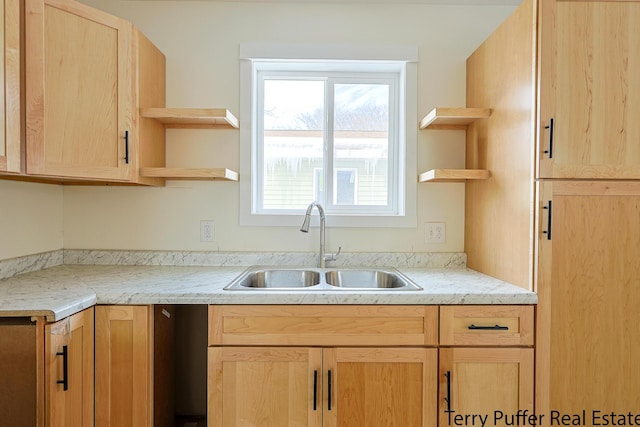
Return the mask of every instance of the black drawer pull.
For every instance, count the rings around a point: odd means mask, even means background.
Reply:
[[[472,324],[468,326],[469,331],[470,330],[509,330],[509,327],[507,326],[496,325],[492,326],[477,326],[473,324]]]
[[[446,386],[447,384],[445,401],[447,404],[447,408],[446,413],[451,413],[452,412],[451,407],[451,373],[450,371],[446,371],[445,375],[446,379]]]
[[[316,411],[317,409],[317,387],[318,371],[316,370],[314,370],[313,385],[313,410]]]
[[[328,385],[328,404],[327,408],[330,412],[332,409],[332,371],[328,369],[327,387]]]
[[[63,390],[66,391],[68,390],[69,381],[68,380],[68,346],[64,344],[62,351],[63,352],[58,352],[57,351],[56,356],[62,356],[63,358],[63,379],[61,380],[56,381],[57,384],[62,384],[63,386]]]

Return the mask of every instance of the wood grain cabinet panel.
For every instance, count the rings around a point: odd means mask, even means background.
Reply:
[[[534,354],[532,348],[444,348],[440,349],[440,400],[439,425],[443,427],[457,424],[452,421],[455,416],[477,415],[489,417],[486,425],[516,425],[512,418],[500,418],[499,414],[495,423],[497,410],[506,416],[517,414],[518,410],[528,410],[531,414],[533,410],[533,373]]]
[[[325,386],[332,389],[325,392],[324,425],[328,427],[346,426],[353,427],[399,426],[416,427],[428,427],[436,425],[437,413],[436,403],[437,397],[437,381],[436,376],[437,348],[328,348],[324,350]],[[333,377],[329,386],[328,374]]]
[[[0,318],[0,420],[3,425],[15,427],[44,427],[44,389],[42,385],[44,380],[44,322],[42,318],[37,321],[28,318]]]
[[[321,427],[322,420],[322,348],[274,347],[209,347],[209,372],[208,427],[262,426],[267,427],[276,427],[289,425]]]
[[[538,275],[539,306],[536,362],[537,406],[541,411],[556,410],[569,414],[584,409],[624,413],[637,406],[637,398],[640,394],[640,371],[637,364],[637,355],[640,351],[640,338],[637,327],[640,322],[640,306],[638,250],[640,243],[640,182],[558,182],[546,182],[540,185],[540,203]]]
[[[534,337],[534,306],[471,305],[465,306],[455,305],[453,306],[441,306],[440,311],[440,345],[447,346],[466,346],[470,345],[477,346],[483,345],[492,346],[532,346]]]
[[[640,2],[628,1],[590,1],[544,0],[539,2],[541,22],[540,47],[540,164],[539,177],[544,178],[590,178],[595,179],[640,178],[640,122],[636,119],[640,113],[640,39],[637,29],[640,24]]]
[[[65,0],[26,0],[26,91],[26,124],[27,173],[39,175],[129,181],[133,175],[133,163],[127,156],[126,133],[133,130],[133,100],[132,25],[126,21],[73,1]]]
[[[153,314],[148,306],[95,306],[95,360],[96,372],[95,383],[96,407],[95,412],[96,426],[140,427],[153,425],[152,361],[152,345],[151,332]]]
[[[209,345],[376,345],[380,346],[429,345],[437,346],[437,320],[438,306],[335,306],[311,305],[307,306],[285,305],[252,306],[242,305],[212,305],[209,309]]]
[[[51,427],[90,427],[94,425],[94,309],[90,308],[55,323],[45,325],[45,392],[46,426]]]
[[[0,173],[18,173],[22,171],[20,106],[21,108],[20,85],[21,61],[20,36],[21,28],[20,24],[22,15],[21,4],[19,0],[0,0],[0,28],[0,64],[4,65],[0,69]]]
[[[140,117],[140,108],[165,107],[165,57],[142,33],[129,22],[72,0],[25,0],[25,62],[26,141],[24,149],[26,153],[26,169],[21,178],[70,182],[104,182],[163,185],[164,179],[140,176],[140,168],[165,166],[165,132],[162,124],[152,119]]]
[[[209,427],[251,425],[279,427],[285,425],[370,427],[394,425],[412,427],[434,427],[436,423],[437,382],[436,378],[437,350],[422,348],[319,348],[304,347],[209,347]]]
[[[435,427],[437,422],[437,306],[209,306],[209,373],[208,402],[209,426],[317,426],[381,427],[392,426],[415,427]]]

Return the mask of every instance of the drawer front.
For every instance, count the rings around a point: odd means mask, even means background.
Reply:
[[[344,306],[310,305],[306,306],[292,305],[210,305],[209,310],[209,345],[257,345],[368,346],[436,346],[438,329],[438,306]]]
[[[533,346],[534,312],[534,306],[511,306],[488,305],[484,306],[440,306],[440,345],[463,346]]]

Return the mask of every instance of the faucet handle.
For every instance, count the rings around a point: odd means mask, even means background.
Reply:
[[[336,261],[341,252],[341,246],[339,246],[338,252],[334,254],[326,255],[325,257],[325,261]]]

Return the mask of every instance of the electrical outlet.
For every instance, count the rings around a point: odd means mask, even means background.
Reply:
[[[426,222],[425,225],[425,243],[446,243],[446,224],[441,222]]]
[[[200,220],[200,242],[213,242],[215,239],[215,234],[214,221],[208,220]]]

